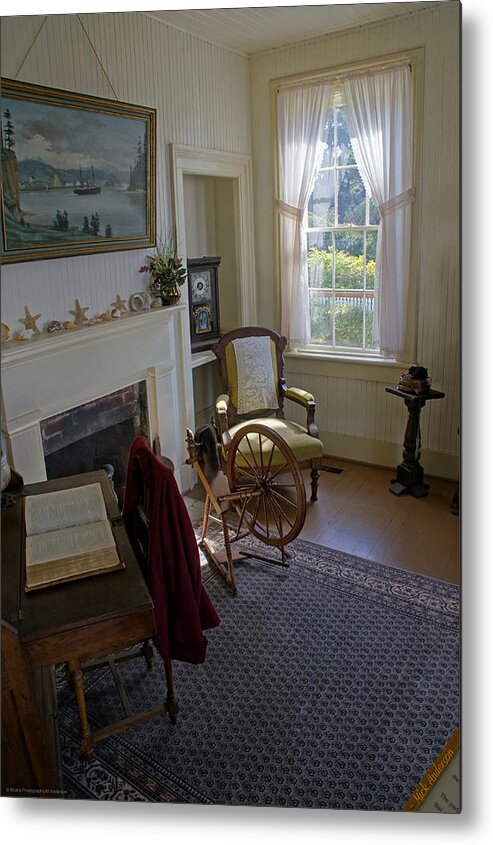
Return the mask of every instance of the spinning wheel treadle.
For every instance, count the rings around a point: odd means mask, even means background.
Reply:
[[[205,489],[206,495],[202,533],[200,543],[207,551],[232,590],[236,592],[234,559],[253,557],[287,567],[285,547],[297,537],[303,526],[306,513],[306,498],[303,479],[294,454],[281,436],[263,423],[254,422],[245,425],[236,433],[227,451],[225,472],[222,488],[217,475],[212,480],[206,464],[202,443],[188,430],[187,435],[189,462],[195,469]],[[280,549],[280,556],[274,557],[243,549],[233,552],[232,544],[248,535],[252,534],[268,546]],[[219,522],[223,528],[224,550],[219,554],[206,536],[210,520]],[[215,510],[216,516],[211,515],[211,509]]]

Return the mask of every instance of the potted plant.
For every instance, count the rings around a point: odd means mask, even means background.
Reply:
[[[187,276],[187,270],[182,264],[181,259],[177,257],[175,244],[171,241],[166,241],[158,245],[153,253],[148,253],[145,264],[140,268],[138,272],[148,272],[151,277],[149,288],[151,294],[154,298],[159,299],[166,305],[174,305],[181,299],[180,287],[185,283]]]

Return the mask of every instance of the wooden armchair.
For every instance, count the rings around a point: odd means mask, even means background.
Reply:
[[[311,502],[317,501],[319,473],[324,449],[315,420],[315,400],[311,393],[296,387],[287,387],[284,377],[284,352],[287,342],[286,338],[267,328],[246,327],[227,332],[212,349],[218,360],[225,393],[217,398],[216,406],[222,443],[226,455],[235,433],[245,424],[252,421],[263,422],[283,437],[294,455],[300,468],[311,468]],[[284,399],[290,400],[306,409],[306,426],[285,419]]]

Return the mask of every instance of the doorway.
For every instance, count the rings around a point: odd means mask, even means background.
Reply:
[[[251,165],[249,157],[234,154],[171,144],[177,246],[182,257],[197,258],[206,255],[220,255],[221,259],[218,279],[221,333],[240,326],[256,324],[256,297]],[[193,395],[190,399],[196,427],[209,421],[214,414],[214,401],[220,390],[216,361],[212,352],[192,353]]]
[[[235,225],[235,186],[234,179],[227,177],[205,176],[194,174],[184,174],[183,182],[187,245],[187,258],[200,258],[204,256],[221,256],[221,261],[218,273],[218,288],[220,327],[222,333],[239,326],[241,319],[239,304],[239,281]]]
[[[236,154],[176,145],[171,145],[176,229],[177,242],[181,254],[187,258],[200,257],[204,254],[216,254],[222,257],[221,275],[226,279],[223,285],[224,311],[221,315],[221,324],[234,323],[231,327],[256,324],[255,254],[254,250],[251,163],[249,157]]]

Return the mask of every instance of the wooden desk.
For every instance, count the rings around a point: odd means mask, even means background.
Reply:
[[[424,483],[424,475],[423,468],[419,462],[421,446],[420,419],[421,410],[425,405],[427,401],[444,398],[445,394],[443,392],[430,389],[425,392],[418,394],[409,393],[396,386],[389,386],[385,388],[388,393],[403,399],[408,411],[408,418],[403,445],[403,462],[397,466],[396,478],[391,481],[389,491],[399,496],[407,492],[417,498],[425,497],[428,493],[428,485]]]
[[[114,651],[121,647],[144,641],[153,637],[155,630],[153,603],[131,546],[105,471],[98,471],[30,485],[24,488],[24,493],[30,495],[100,482],[118,550],[125,565],[123,569],[25,593],[24,544],[25,540],[23,496],[17,496],[15,504],[2,514],[2,544],[3,548],[2,579],[2,618],[16,629],[22,650],[31,671],[60,663],[67,663],[77,701],[81,724],[81,745],[88,758],[96,740],[129,726],[126,719],[116,726],[91,733],[86,713],[81,667],[83,661]],[[159,705],[154,715],[165,712],[167,705]]]

